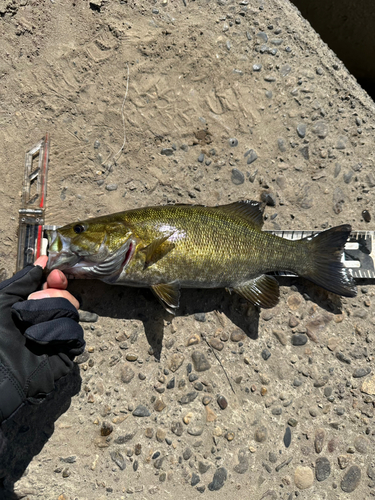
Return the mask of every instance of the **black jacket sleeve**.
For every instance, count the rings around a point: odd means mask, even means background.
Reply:
[[[73,358],[83,352],[85,345],[82,328],[78,323],[78,312],[70,302],[63,298],[49,298],[37,300],[27,300],[28,295],[38,289],[42,280],[42,268],[38,266],[28,266],[10,279],[0,283],[0,423],[12,415],[17,408],[26,402],[36,403],[53,390],[55,381],[67,374],[73,365]]]

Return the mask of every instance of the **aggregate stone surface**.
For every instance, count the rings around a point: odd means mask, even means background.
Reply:
[[[349,222],[357,230],[373,229],[374,201],[374,103],[294,7],[285,0],[170,0],[134,1],[0,0],[1,80],[0,149],[1,153],[0,264],[2,279],[12,276],[16,260],[18,212],[23,176],[24,154],[49,131],[51,138],[46,224],[61,224],[138,207],[171,203],[224,204],[243,199],[265,200],[265,229],[320,230]],[[94,281],[71,282],[69,289],[82,300],[81,318],[87,345],[72,374],[57,384],[57,389],[44,404],[24,410],[3,431],[7,441],[0,453],[1,499],[14,489],[21,499],[71,500],[196,498],[309,499],[343,500],[352,496],[369,500],[375,496],[374,427],[374,285],[360,282],[356,299],[340,298],[300,279],[281,280],[280,302],[275,308],[260,311],[239,297],[220,290],[184,290],[176,317],[167,314],[148,289],[113,287]],[[127,67],[129,71],[128,93],[124,105],[125,145],[121,110],[127,86]]]

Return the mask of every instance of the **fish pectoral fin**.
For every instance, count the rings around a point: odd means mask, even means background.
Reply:
[[[179,305],[180,292],[178,284],[171,283],[169,284],[162,284],[152,285],[151,287],[153,291],[167,311],[172,314],[175,314],[175,309],[177,309]]]
[[[174,233],[171,234],[155,240],[151,243],[139,251],[145,254],[145,258],[144,269],[148,268],[162,258],[174,248],[175,244],[171,242],[167,242],[168,238]]]
[[[263,219],[264,205],[262,202],[250,200],[236,202],[226,205],[215,207],[218,210],[230,214],[234,215],[241,218],[247,222],[251,227],[257,230],[261,230],[263,223]]]
[[[256,305],[265,308],[272,308],[279,302],[279,285],[276,279],[268,275],[261,275],[242,286],[232,289],[237,293],[244,298]]]

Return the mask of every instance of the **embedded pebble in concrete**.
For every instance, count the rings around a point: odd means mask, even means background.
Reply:
[[[249,467],[249,460],[247,454],[247,450],[240,450],[239,449],[237,458],[239,463],[235,465],[233,469],[237,474],[243,474],[247,472]]]
[[[231,332],[230,339],[233,342],[240,342],[244,340],[246,336],[243,332],[243,331],[239,329],[236,329]]]
[[[344,492],[349,493],[353,492],[358,486],[360,482],[361,478],[361,472],[360,468],[356,465],[352,465],[346,472],[342,479],[340,484],[341,488]]]
[[[330,475],[331,471],[331,467],[330,462],[326,457],[318,457],[315,464],[315,473],[317,481],[321,482],[326,480]]]
[[[177,436],[181,436],[183,432],[183,427],[181,422],[177,421],[176,422],[172,422],[171,427],[171,431]]]
[[[315,123],[312,130],[320,139],[324,139],[328,134],[329,130],[329,128],[327,123],[323,121],[319,121]]]
[[[261,443],[265,442],[268,436],[268,431],[267,429],[264,425],[259,427],[255,430],[254,437],[255,441]]]
[[[110,452],[110,456],[111,458],[121,470],[125,470],[126,466],[126,460],[122,453],[119,451],[118,450]]]
[[[253,162],[257,160],[258,156],[255,150],[251,149],[245,153],[245,157],[247,157],[247,163],[248,165],[253,163]]]
[[[210,463],[206,462],[199,461],[198,464],[198,469],[200,474],[204,474],[210,469],[211,465]]]
[[[287,302],[289,308],[293,311],[294,311],[298,310],[302,303],[302,299],[300,295],[298,294],[294,293],[288,297]]]
[[[362,213],[363,220],[368,223],[371,221],[371,213],[367,210],[363,210]]]
[[[92,312],[80,310],[78,311],[79,315],[79,321],[82,322],[93,322],[91,323],[97,322],[99,317],[98,314]]]
[[[266,361],[271,357],[271,353],[268,349],[264,349],[261,353],[262,358]]]
[[[220,351],[224,348],[224,343],[217,338],[216,337],[212,339],[209,342],[211,346],[212,347],[217,350]]]
[[[355,448],[359,453],[366,454],[368,450],[370,444],[368,439],[364,436],[357,436],[354,441],[354,446]]]
[[[183,354],[179,353],[175,353],[169,358],[168,363],[168,367],[172,372],[176,372],[181,366],[185,358]]]
[[[200,478],[198,474],[194,473],[193,472],[191,479],[191,486],[195,486],[196,485],[200,482]]]
[[[298,136],[301,138],[304,138],[306,134],[306,124],[300,123],[302,124],[298,124],[297,129]]]
[[[338,463],[341,469],[346,469],[349,464],[350,460],[348,455],[339,455],[337,459],[338,461]]]
[[[353,378],[361,378],[366,376],[371,373],[371,368],[369,367],[365,367],[363,368],[358,368],[354,370],[353,375],[352,373]]]
[[[245,179],[245,177],[243,173],[238,169],[233,167],[231,175],[231,179],[232,183],[236,185],[240,185],[244,183]]]
[[[333,210],[335,214],[338,214],[342,212],[344,207],[345,199],[345,195],[341,188],[340,187],[336,187],[333,192]]]
[[[306,335],[304,334],[293,334],[291,338],[291,341],[294,346],[302,346],[306,344],[308,339]]]
[[[275,330],[275,328],[272,332],[278,340],[283,346],[286,346],[287,344],[287,337],[284,331],[280,330]]]
[[[131,367],[127,365],[123,366],[122,366],[120,370],[120,375],[121,381],[127,384],[130,383],[133,378],[134,378],[135,374],[134,370]]]
[[[217,399],[217,402],[221,409],[226,409],[228,405],[228,403],[225,397],[221,395],[219,395]]]
[[[140,417],[147,417],[151,415],[151,414],[148,408],[142,405],[140,405],[132,412],[133,416]]]
[[[323,429],[317,429],[315,433],[315,437],[314,444],[316,453],[320,454],[322,452],[324,444],[325,436],[325,430]]]
[[[284,434],[283,441],[286,448],[290,447],[292,436],[291,430],[289,426],[287,426]]]
[[[220,489],[224,486],[224,484],[227,479],[227,470],[223,467],[219,467],[215,472],[211,483],[209,483],[208,488],[211,491],[216,491]]]
[[[197,398],[198,394],[198,392],[197,391],[193,391],[184,395],[179,399],[179,403],[182,405],[188,404],[192,402]]]
[[[285,77],[290,73],[292,68],[291,67],[289,64],[286,64],[281,67],[280,72],[283,77]]]
[[[294,477],[294,482],[297,488],[301,490],[303,490],[309,488],[313,485],[314,479],[314,475],[312,469],[309,467],[302,466],[298,466],[295,470]]]
[[[279,147],[280,152],[285,152],[287,148],[286,147],[286,143],[285,139],[281,138],[279,138],[277,143],[278,145],[278,149]]]
[[[164,148],[161,150],[161,154],[167,156],[172,156],[174,154],[174,150],[171,148]]]
[[[268,39],[268,35],[264,32],[261,32],[261,31],[257,33],[256,36],[257,37],[259,41],[266,43],[267,43]]]
[[[111,423],[107,422],[104,421],[101,426],[101,435],[104,436],[109,436],[113,431],[113,426]]]
[[[194,365],[194,369],[198,372],[202,372],[210,369],[212,367],[211,366],[204,353],[203,353],[199,351],[194,351],[192,354],[192,360]]]

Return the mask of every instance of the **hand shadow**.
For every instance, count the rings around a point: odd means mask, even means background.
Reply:
[[[21,498],[14,491],[14,483],[21,478],[34,456],[38,455],[54,431],[54,423],[60,416],[68,410],[73,396],[79,393],[81,385],[81,379],[78,366],[74,365],[73,370],[55,384],[55,390],[48,395],[40,404],[34,405],[28,404],[22,407],[0,427],[0,500],[11,500]]]
[[[159,360],[162,348],[164,323],[173,320],[174,316],[168,313],[149,289],[106,284],[95,280],[76,280],[70,282],[69,291],[80,300],[82,309],[96,313],[100,316],[127,319],[137,319],[143,322],[145,333],[153,355]],[[180,305],[176,312],[176,317],[191,315],[197,313],[207,313],[215,310],[223,313],[250,338],[256,339],[258,335],[259,309],[240,297],[236,293],[230,294],[222,289],[181,289]]]

